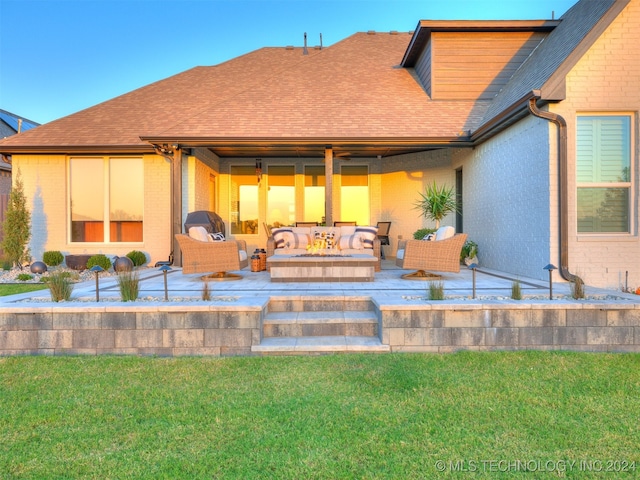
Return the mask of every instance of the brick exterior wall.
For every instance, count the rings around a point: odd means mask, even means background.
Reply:
[[[464,231],[478,244],[480,265],[487,268],[543,280],[548,278],[548,272],[542,269],[549,263],[558,264],[558,258],[551,256],[552,229],[550,219],[558,220],[551,205],[554,194],[550,193],[549,177],[549,126],[547,122],[533,117],[528,117],[473,150],[460,150],[454,153],[454,166],[463,168],[463,189]]]
[[[625,287],[627,271],[628,273],[628,286],[634,289],[640,285],[640,265],[636,260],[640,255],[640,240],[638,236],[640,206],[638,202],[639,194],[639,158],[638,113],[640,109],[640,33],[640,2],[634,0],[630,3],[579,61],[567,77],[567,99],[551,107],[552,111],[563,116],[568,126],[569,216],[569,269],[585,278],[586,284],[615,289]],[[576,220],[576,147],[576,116],[580,113],[617,113],[632,113],[632,172],[632,231],[630,235],[586,235],[577,233]]]
[[[41,260],[44,252],[50,250],[58,250],[65,254],[90,254],[99,253],[122,256],[133,250],[140,250],[146,254],[151,266],[160,260],[166,260],[171,250],[170,236],[171,232],[170,211],[171,207],[170,188],[170,166],[164,158],[154,155],[144,155],[144,180],[145,184],[143,242],[139,243],[106,244],[102,243],[88,244],[90,243],[74,244],[68,241],[67,157],[63,155],[13,155],[14,172],[21,171],[27,203],[31,213],[32,234],[29,245],[33,260]]]

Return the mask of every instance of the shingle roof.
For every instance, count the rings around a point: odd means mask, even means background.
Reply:
[[[4,150],[14,146],[46,147],[53,145],[64,147],[96,146],[149,147],[140,137],[239,138],[244,139],[322,138],[327,140],[346,138],[366,139],[454,137],[476,127],[487,105],[469,101],[432,102],[410,70],[398,66],[410,39],[410,34],[375,33],[358,33],[323,50],[309,48],[309,55],[302,55],[302,48],[263,48],[216,66],[195,68],[76,113],[0,143]]]
[[[184,139],[210,141],[298,141],[316,139],[327,143],[343,141],[400,142],[447,142],[467,138],[468,133],[487,123],[532,90],[544,89],[552,95],[558,92],[568,68],[607,23],[604,18],[612,19],[630,0],[583,0],[570,9],[562,18],[560,24],[527,59],[493,101],[449,100],[431,100],[412,69],[400,65],[412,37],[405,33],[358,33],[325,49],[310,48],[307,56],[300,48],[263,48],[215,66],[197,67],[21,134],[0,141],[0,152],[88,149],[150,149],[149,140],[166,139],[170,141]]]

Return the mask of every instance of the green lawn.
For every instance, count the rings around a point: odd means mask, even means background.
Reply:
[[[399,354],[251,358],[27,357],[0,357],[0,478],[146,478],[313,479],[358,478],[429,479],[443,476],[497,478],[525,475],[529,478],[635,478],[640,472],[640,354],[596,354],[528,352],[462,353],[445,355]]]
[[[34,291],[42,290],[47,288],[47,284],[37,284],[33,283],[17,284],[4,284],[0,283],[0,296],[4,296],[17,294]]]

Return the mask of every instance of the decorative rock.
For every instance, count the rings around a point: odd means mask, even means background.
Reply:
[[[114,260],[113,265],[114,271],[119,272],[131,271],[134,267],[132,260],[128,257],[124,256],[122,257],[118,257]]]
[[[65,259],[65,263],[68,268],[75,270],[82,271],[86,269],[88,260],[90,259],[92,255],[78,254],[72,255],[66,255]]]
[[[42,274],[46,272],[47,270],[47,266],[44,262],[39,261],[33,262],[30,267],[30,269],[31,273],[38,274]]]

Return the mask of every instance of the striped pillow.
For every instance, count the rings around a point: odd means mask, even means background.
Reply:
[[[363,248],[368,249],[373,249],[373,243],[377,236],[378,228],[377,226],[357,226],[354,234],[360,236]]]
[[[354,235],[344,235],[340,237],[339,242],[339,247],[341,250],[350,249],[363,249],[362,239],[360,235]]]
[[[287,243],[291,243],[291,240],[293,240],[293,231],[289,228],[277,228],[272,230],[272,234],[275,244],[275,248],[284,248],[288,246]]]

